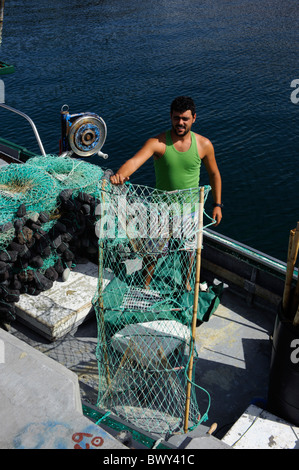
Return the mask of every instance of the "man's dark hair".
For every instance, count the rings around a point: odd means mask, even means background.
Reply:
[[[188,110],[190,110],[193,116],[195,115],[196,111],[195,105],[193,99],[189,97],[185,96],[180,96],[176,98],[175,98],[171,104],[171,114],[175,111],[182,113],[183,113]]]

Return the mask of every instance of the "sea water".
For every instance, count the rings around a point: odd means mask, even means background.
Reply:
[[[262,0],[255,2],[244,0],[186,0],[182,2],[175,0],[85,0],[58,0],[54,2],[43,0],[6,0],[1,35],[0,60],[15,65],[15,73],[1,77],[5,85],[5,103],[29,115],[35,123],[47,153],[57,153],[59,148],[61,107],[67,103],[71,113],[91,111],[98,114],[105,120],[108,132],[103,151],[109,155],[108,160],[97,159],[95,163],[115,170],[137,151],[148,138],[170,127],[169,109],[172,98],[183,94],[192,96],[197,106],[197,119],[192,130],[209,138],[213,143],[223,182],[223,219],[216,231],[286,262],[289,233],[299,220],[298,177],[299,158],[298,145],[299,106],[296,89],[299,85],[298,48],[298,10],[296,0]],[[31,127],[23,118],[0,108],[1,136],[39,152]],[[152,159],[130,178],[133,182],[154,186],[155,182]],[[202,185],[210,183],[203,165],[201,176]],[[205,208],[211,214],[211,196]]]

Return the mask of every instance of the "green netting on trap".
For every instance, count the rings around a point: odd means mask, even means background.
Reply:
[[[101,202],[97,211],[98,216],[97,231],[99,238],[99,279],[98,292],[93,301],[97,316],[98,326],[97,356],[99,371],[99,385],[98,406],[114,413],[147,431],[157,433],[178,432],[182,430],[186,397],[187,371],[190,358],[191,327],[193,306],[195,271],[195,256],[198,237],[203,233],[198,222],[200,188],[179,191],[165,192],[143,186],[128,184],[121,186],[112,186],[104,177],[101,183]],[[197,402],[195,388],[192,387],[189,415],[191,428],[206,418],[206,412],[202,415]],[[203,319],[216,295],[212,294],[211,299],[203,298],[199,301],[198,319]],[[211,187],[206,186],[202,211],[209,220],[205,226],[214,222],[206,215],[203,207]]]

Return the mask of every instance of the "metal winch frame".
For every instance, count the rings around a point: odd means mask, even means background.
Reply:
[[[109,156],[100,151],[105,142],[107,134],[107,128],[103,119],[95,113],[84,113],[70,114],[68,105],[64,105],[61,109],[61,130],[60,153],[66,155],[78,157],[89,157],[95,155],[102,156],[105,160]]]

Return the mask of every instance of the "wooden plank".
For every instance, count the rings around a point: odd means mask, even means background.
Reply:
[[[202,262],[202,266],[206,269],[214,274],[215,276],[225,280],[229,283],[233,284],[243,289],[246,283],[246,279],[239,275],[227,269],[217,265],[203,258]],[[281,302],[281,297],[273,292],[255,283],[254,295],[263,299],[267,301],[276,306]]]
[[[290,231],[288,250],[287,267],[283,297],[283,301],[282,305],[285,313],[288,312],[290,305],[291,300],[290,296],[291,292],[293,276],[298,253],[299,245],[299,222],[297,222],[297,228]]]

